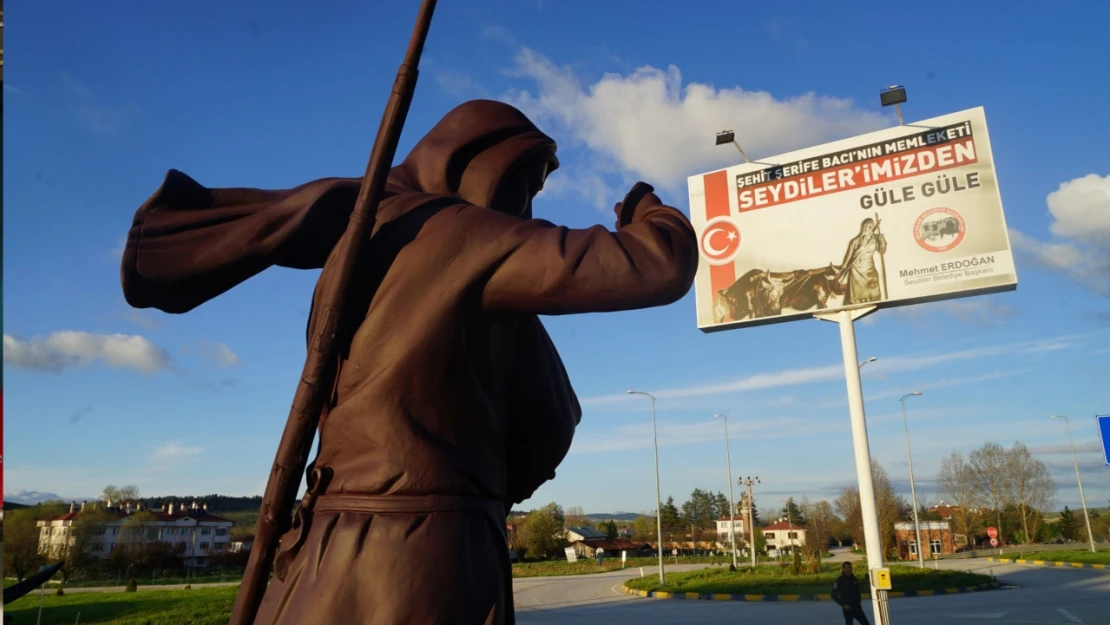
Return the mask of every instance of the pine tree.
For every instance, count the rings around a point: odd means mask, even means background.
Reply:
[[[1057,529],[1062,537],[1068,540],[1077,540],[1079,532],[1079,524],[1074,513],[1066,505],[1064,509],[1061,513],[1057,524]]]
[[[608,539],[612,540],[617,538],[618,534],[618,529],[616,524],[614,520],[610,519],[606,525],[605,529],[606,533]]]
[[[807,524],[804,514],[793,498],[790,498],[782,510],[781,515],[793,524],[803,526]]]

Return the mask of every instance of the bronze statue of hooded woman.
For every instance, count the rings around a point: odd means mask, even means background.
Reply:
[[[531,201],[558,165],[555,143],[519,111],[504,103],[477,99],[453,109],[391,170],[372,234],[360,255],[348,299],[334,388],[320,421],[318,455],[309,468],[309,487],[291,530],[282,537],[272,579],[255,622],[259,625],[514,623],[511,573],[505,535],[505,514],[554,475],[570,444],[582,412],[564,367],[538,316],[638,309],[672,303],[689,292],[697,266],[697,240],[687,218],[649,191],[632,206],[616,205],[617,228],[570,229],[531,217]],[[132,306],[183,314],[272,266],[321,270],[320,282],[334,279],[332,251],[345,229],[361,184],[356,178],[323,178],[289,190],[211,189],[172,169],[159,189],[137,210],[125,247],[121,273],[125,297]],[[321,320],[315,297],[308,336]]]

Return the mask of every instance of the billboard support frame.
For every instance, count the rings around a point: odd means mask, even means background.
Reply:
[[[883,567],[883,549],[872,472],[861,379],[854,327],[854,321],[878,309],[873,304],[860,307],[846,308],[833,312],[813,314],[815,319],[837,323],[840,333],[849,406],[850,419],[863,525],[868,569],[872,571]],[[877,625],[890,625],[888,609],[888,591],[872,588],[871,598],[874,618]]]

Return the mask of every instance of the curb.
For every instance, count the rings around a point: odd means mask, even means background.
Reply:
[[[1020,559],[1011,559],[988,557],[988,562],[1004,564],[1018,564],[1053,567],[1074,568],[1110,569],[1110,565],[1104,564],[1095,564],[1059,561],[1032,560]]]
[[[725,594],[677,593],[658,591],[648,591],[633,589],[623,584],[621,588],[626,594],[653,599],[731,601],[762,602],[832,601],[831,594],[794,594],[772,595],[739,594],[741,595]],[[917,597],[956,594],[985,591],[999,588],[999,583],[990,583],[977,586],[927,590],[893,591],[888,591],[888,598]],[[870,600],[870,593],[864,593],[861,599]]]

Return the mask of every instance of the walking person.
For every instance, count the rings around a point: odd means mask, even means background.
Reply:
[[[840,605],[842,609],[846,625],[851,625],[854,618],[860,625],[870,625],[866,615],[862,608],[862,597],[857,578],[854,576],[851,562],[845,562],[842,566],[842,575],[834,581],[832,599]]]

